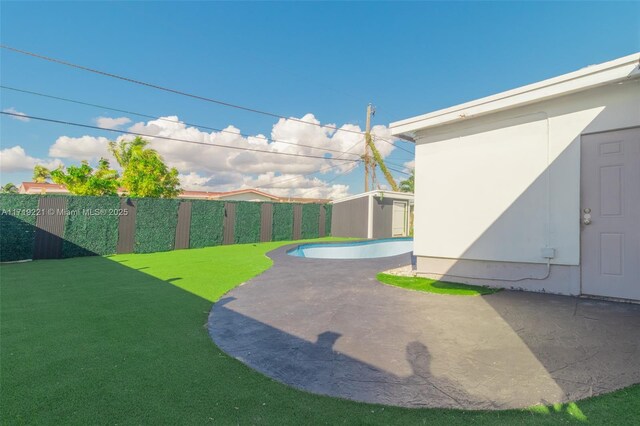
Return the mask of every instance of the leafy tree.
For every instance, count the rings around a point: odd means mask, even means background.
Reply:
[[[33,182],[40,183],[44,183],[51,178],[51,174],[50,170],[45,167],[41,165],[37,165],[34,167],[33,174]]]
[[[2,187],[0,191],[2,193],[18,193],[18,189],[13,183],[9,182]]]
[[[109,149],[123,169],[121,180],[121,186],[125,188],[128,195],[136,197],[158,197],[167,198],[176,197],[180,192],[178,173],[177,169],[173,168],[169,169],[160,155],[154,150],[147,147],[149,142],[139,137],[131,141],[110,142]]]
[[[80,166],[68,166],[66,172],[61,168],[54,170],[51,174],[52,179],[56,183],[64,185],[72,194],[81,195],[91,195],[95,196],[104,195],[116,195],[119,186],[118,173],[110,168],[108,160],[101,158],[95,171],[85,160]]]
[[[402,192],[406,192],[413,193],[414,189],[415,169],[412,169],[410,175],[407,179],[400,182],[400,189]]]

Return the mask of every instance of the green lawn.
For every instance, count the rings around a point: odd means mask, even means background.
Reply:
[[[492,294],[500,290],[486,287],[446,282],[420,277],[410,277],[379,273],[376,277],[380,282],[391,285],[411,290],[440,294],[472,296]]]
[[[586,420],[594,424],[633,424],[640,416],[640,386],[572,404],[497,412],[474,412],[433,409],[414,410],[363,404],[304,393],[268,379],[221,352],[210,340],[205,326],[212,301],[228,290],[267,269],[272,263],[263,254],[285,243],[268,243],[208,248],[152,254],[67,259],[4,265],[0,266],[1,302],[0,424],[23,424],[189,424],[275,424],[553,424]]]

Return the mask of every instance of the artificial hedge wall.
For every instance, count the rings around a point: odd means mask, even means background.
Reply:
[[[115,253],[118,239],[118,231],[120,203],[120,198],[116,197],[78,196],[68,196],[67,201],[67,210],[68,214],[65,218],[62,251],[62,256],[66,258],[95,255],[105,255]]]
[[[174,248],[178,209],[180,200],[176,199],[163,199],[142,198],[135,199],[136,205],[136,219],[135,242],[134,253],[146,253],[173,250]]]
[[[302,239],[317,238],[319,237],[319,226],[320,204],[304,204],[302,207],[302,213],[301,236]]]
[[[236,212],[234,232],[235,243],[252,243],[260,241],[261,219],[261,203],[257,202],[236,202]]]
[[[225,203],[221,201],[203,200],[192,200],[190,236],[190,248],[200,248],[222,244],[223,238],[224,208]]]
[[[0,261],[13,261],[27,259],[32,257],[35,235],[36,213],[38,208],[39,196],[35,195],[0,194]]]
[[[71,213],[65,217],[62,250],[62,257],[114,254],[118,246],[119,211],[121,198],[62,195],[44,195],[0,194],[0,262],[32,259],[35,239],[37,212],[40,197],[61,197],[67,200],[67,211]],[[135,242],[134,253],[144,253],[174,250],[179,203],[185,200],[140,198],[136,199]],[[190,248],[220,245],[223,239],[225,202],[213,200],[188,200],[192,203],[190,237]],[[260,241],[262,203],[240,201],[236,203],[236,215],[234,223],[235,243],[251,243]],[[283,203],[273,203],[272,241],[287,241],[293,239],[293,204]],[[319,236],[318,220],[321,208],[325,208],[326,214],[325,222],[326,236],[331,234],[331,205],[304,204],[302,209],[301,238],[315,238]]]
[[[272,238],[273,241],[288,241],[293,239],[293,204],[277,203],[273,203],[273,215]]]

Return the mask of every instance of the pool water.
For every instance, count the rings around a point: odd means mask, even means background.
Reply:
[[[286,252],[290,255],[299,257],[333,259],[362,259],[386,257],[394,256],[411,252],[413,249],[413,238],[392,238],[390,239],[372,240],[340,243],[318,244],[304,244]]]

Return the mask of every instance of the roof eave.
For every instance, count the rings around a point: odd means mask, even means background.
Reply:
[[[534,103],[605,85],[633,79],[640,77],[640,71],[638,67],[640,60],[640,52],[616,60],[584,68],[574,72],[497,94],[419,116],[391,123],[389,126],[392,134],[398,137],[402,136],[415,138],[415,132],[424,129],[443,125]]]
[[[408,200],[415,198],[413,193],[385,190],[374,190],[366,192],[357,194],[342,198],[331,202],[333,204],[348,201],[359,198],[366,197],[373,195],[374,196],[382,194],[385,197],[390,198],[394,198]]]

